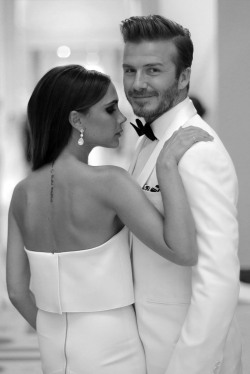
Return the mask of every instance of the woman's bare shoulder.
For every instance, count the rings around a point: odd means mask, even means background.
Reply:
[[[102,166],[94,167],[93,172],[93,177],[98,181],[105,184],[105,185],[109,186],[113,184],[118,184],[129,183],[132,179],[130,175],[126,170],[118,166],[109,165],[105,166]]]
[[[27,187],[30,183],[31,178],[32,177],[28,176],[27,177],[18,182],[15,186],[13,190],[13,193],[12,198],[17,199],[22,196],[25,192],[27,188]]]
[[[13,190],[11,202],[11,206],[19,206],[25,201],[26,201],[27,197],[32,190],[37,191],[35,190],[39,190],[39,187],[41,183],[39,183],[39,181],[41,182],[43,178],[39,175],[41,174],[36,172],[31,172],[31,173],[21,180],[16,184]]]
[[[19,211],[21,211],[24,204],[25,199],[26,201],[27,191],[26,193],[29,177],[26,178],[18,182],[14,188],[13,191],[10,204],[9,211],[10,214],[14,214],[14,216],[17,216]]]
[[[107,204],[109,201],[112,207],[116,201],[121,201],[121,199],[125,199],[129,197],[129,194],[133,194],[139,187],[128,172],[124,169],[120,167],[116,166],[103,166],[99,168],[94,170],[95,176],[95,182],[94,184],[98,190],[97,194],[102,197],[106,202]]]

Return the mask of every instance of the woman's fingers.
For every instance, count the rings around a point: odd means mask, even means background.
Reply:
[[[173,134],[167,142],[165,143],[166,145],[170,143],[171,144],[177,141],[183,142],[186,143],[186,141],[193,144],[200,141],[209,141],[213,140],[213,137],[206,131],[200,128],[194,126],[190,126],[185,128],[181,127],[176,131]]]
[[[190,148],[196,143],[201,141],[205,141],[205,142],[213,140],[213,137],[206,131],[200,128],[193,126],[185,127],[186,128],[181,127],[176,131],[172,135],[165,143],[162,151],[160,155],[160,159],[158,160],[165,159],[174,159],[177,164],[180,160],[186,151]]]

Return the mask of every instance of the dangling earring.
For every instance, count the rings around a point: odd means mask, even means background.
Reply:
[[[84,131],[82,128],[80,131],[80,138],[78,140],[78,145],[81,146],[84,144],[83,133],[84,135]]]

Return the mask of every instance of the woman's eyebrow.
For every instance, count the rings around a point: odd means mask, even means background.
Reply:
[[[105,105],[105,106],[109,106],[115,104],[119,103],[118,102],[118,99],[116,99],[106,104]]]

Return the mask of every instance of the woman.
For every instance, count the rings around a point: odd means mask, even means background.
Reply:
[[[44,373],[146,374],[143,350],[138,336],[133,306],[134,302],[127,227],[143,241],[160,255],[181,265],[194,265],[197,260],[197,249],[195,239],[195,228],[177,168],[177,164],[185,151],[196,141],[208,141],[213,138],[202,130],[194,128],[180,129],[166,144],[158,160],[157,171],[160,184],[167,177],[168,188],[161,186],[165,210],[165,220],[149,202],[139,187],[123,169],[113,166],[92,167],[88,165],[89,152],[96,146],[118,147],[123,125],[126,119],[119,110],[117,93],[109,77],[95,71],[88,71],[77,64],[52,69],[39,81],[28,103],[28,118],[31,132],[33,173],[15,187],[9,213],[9,228],[7,258],[7,283],[10,300],[27,321],[37,330]]]

